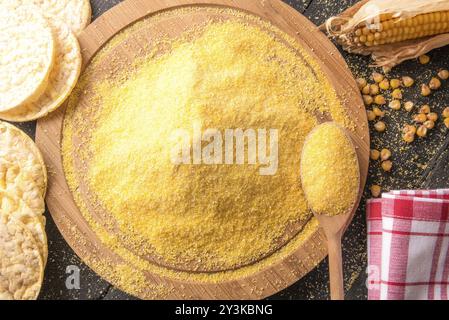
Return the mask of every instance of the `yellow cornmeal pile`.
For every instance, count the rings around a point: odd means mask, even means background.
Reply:
[[[339,119],[346,119],[345,114],[333,90],[314,64],[260,28],[239,22],[223,22],[208,24],[194,40],[177,40],[169,51],[159,56],[151,55],[136,62],[135,71],[125,71],[114,80],[104,81],[95,86],[96,96],[92,101],[92,109],[98,108],[92,129],[73,127],[78,116],[76,108],[69,108],[64,130],[64,162],[69,184],[74,191],[79,185],[70,162],[73,156],[86,160],[88,165],[86,180],[92,194],[113,217],[119,229],[115,247],[125,246],[142,256],[155,255],[170,265],[181,268],[188,264],[200,265],[207,269],[227,269],[251,262],[270,253],[283,239],[287,227],[293,223],[306,223],[310,215],[299,181],[300,153],[306,136],[316,124],[315,111],[327,112]],[[258,165],[174,165],[169,157],[173,144],[171,137],[177,129],[191,130],[197,122],[205,129],[274,129],[279,129],[279,169],[274,176],[260,176]],[[70,140],[72,135],[81,132],[87,133],[80,150],[74,149]]]
[[[359,168],[357,156],[351,141],[343,129],[332,123],[326,123],[316,128],[307,139],[303,150],[301,164],[301,171],[302,185],[305,191],[310,207],[313,211],[319,214],[336,215],[347,213],[354,205],[358,194],[359,184]]]

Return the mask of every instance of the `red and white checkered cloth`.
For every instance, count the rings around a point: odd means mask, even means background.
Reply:
[[[447,190],[415,191],[394,191],[382,195],[381,199],[368,200],[367,205],[368,243],[368,300],[448,300],[449,294],[449,189]]]

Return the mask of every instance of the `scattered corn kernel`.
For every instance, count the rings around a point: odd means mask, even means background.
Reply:
[[[422,55],[418,58],[420,63],[424,65],[429,63],[430,61],[430,57],[427,55]]]
[[[377,118],[376,117],[375,113],[371,110],[367,110],[367,115],[368,121],[373,121]]]
[[[370,152],[370,156],[371,160],[377,161],[378,160],[379,160],[381,154],[378,150],[374,149],[373,148]]]
[[[381,192],[381,187],[378,185],[372,185],[370,189],[371,191],[372,196],[376,198],[380,196]]]
[[[416,134],[420,137],[425,137],[427,136],[428,128],[423,125],[421,125],[417,130]]]
[[[390,85],[392,89],[396,89],[400,87],[401,85],[401,81],[398,79],[393,79],[390,81]]]
[[[440,79],[445,80],[449,79],[449,71],[444,69],[439,71],[438,75]]]
[[[368,86],[367,85],[367,81],[363,78],[360,78],[356,79],[356,81],[360,90],[362,91],[364,87]]]
[[[393,89],[392,96],[395,99],[401,100],[403,97],[402,90],[400,89],[395,89],[394,91]]]
[[[390,150],[384,148],[384,149],[381,150],[380,155],[382,161],[385,161],[390,159],[392,154]]]
[[[373,111],[376,117],[383,118],[385,116],[385,112],[380,109],[381,108],[375,107],[374,106]]]
[[[392,100],[389,105],[390,108],[394,110],[400,110],[401,108],[401,102],[398,100]]]
[[[415,133],[409,132],[403,134],[403,139],[406,143],[410,143],[414,142],[415,138]]]
[[[438,78],[434,77],[433,77],[430,82],[429,84],[429,88],[432,90],[438,90],[441,86],[441,82]]]
[[[431,112],[431,109],[429,105],[424,105],[420,108],[419,113],[428,114]]]
[[[438,114],[434,112],[432,112],[428,114],[427,117],[428,120],[435,122],[438,120]]]
[[[387,102],[384,96],[382,95],[376,95],[374,98],[374,103],[378,105],[385,105]]]
[[[363,99],[364,103],[366,106],[370,106],[374,101],[373,97],[372,97],[369,95],[363,95]]]
[[[416,134],[417,129],[416,126],[412,125],[405,125],[404,129],[403,127],[403,131],[404,135],[406,133],[412,132],[410,133]]]
[[[371,84],[370,87],[370,95],[374,96],[379,94],[380,90],[378,85],[376,84]]]
[[[427,117],[426,114],[422,113],[418,114],[414,116],[414,121],[418,123],[425,123],[423,122],[427,121]]]
[[[384,80],[384,76],[381,74],[376,72],[375,71],[372,75],[373,80],[377,83],[379,83],[383,81]]]
[[[379,83],[379,86],[381,90],[385,90],[384,91],[389,89],[390,87],[390,81],[389,83],[388,79],[385,79]]]
[[[363,86],[362,93],[362,94],[367,95],[371,94],[370,93],[370,86],[368,83],[364,88]]]
[[[445,126],[448,128],[449,128],[449,118],[445,118],[444,121]]]
[[[388,160],[389,161],[386,161],[382,162],[381,166],[384,171],[386,172],[390,172],[392,170],[392,166],[393,166],[392,162]]]
[[[449,107],[447,107],[443,110],[442,114],[443,118],[449,118]]]
[[[375,130],[379,132],[384,132],[386,130],[386,126],[384,122],[382,121],[378,121],[374,126]]]
[[[427,120],[423,125],[428,129],[430,130],[434,128],[435,126],[435,122],[431,120]]]
[[[412,111],[414,106],[414,103],[410,101],[406,101],[408,102],[405,102],[404,107],[404,109],[408,112]]]
[[[405,87],[410,87],[414,85],[414,79],[408,76],[404,76],[403,78],[402,76],[402,82]]]
[[[421,88],[421,95],[427,97],[425,96],[429,96],[432,93],[430,88],[427,84],[423,84]]]

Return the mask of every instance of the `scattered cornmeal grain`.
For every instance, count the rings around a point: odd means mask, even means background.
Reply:
[[[448,128],[449,128],[449,118],[445,118],[444,121],[445,126]]]
[[[303,187],[309,204],[312,210],[318,214],[337,215],[347,213],[352,209],[357,198],[359,185],[359,168],[357,156],[351,140],[347,135],[342,128],[332,123],[326,123],[316,128],[308,137],[304,146],[302,154],[301,167],[301,178]]]
[[[135,256],[158,257],[163,264],[183,270],[199,266],[201,270],[225,270],[257,261],[269,255],[286,237],[286,229],[295,224],[309,223],[310,211],[298,182],[299,152],[307,134],[316,126],[316,112],[326,112],[347,128],[348,117],[337,96],[316,63],[301,49],[276,40],[272,33],[248,24],[229,21],[205,25],[194,37],[173,42],[161,41],[164,54],[148,55],[136,61],[132,68],[118,68],[119,72],[109,79],[94,82],[93,65],[89,66],[70,101],[64,125],[63,158],[67,179],[79,207],[87,207],[80,185],[87,184],[94,203],[87,203],[95,208],[102,205],[117,232],[103,235],[95,223],[95,214],[84,208],[83,214],[101,239],[124,259],[137,264]],[[198,121],[206,128],[280,128],[279,160],[281,164],[276,175],[261,177],[257,165],[174,165],[170,159],[171,135],[180,129],[191,131]],[[217,282],[230,275],[201,273],[206,279]],[[76,102],[85,98],[91,106],[87,109]],[[155,269],[154,265],[146,259],[145,268]],[[91,94],[88,98],[84,93],[86,86]],[[78,139],[82,142],[80,147],[73,142]]]

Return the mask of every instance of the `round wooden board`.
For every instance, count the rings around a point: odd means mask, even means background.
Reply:
[[[227,0],[129,0],[118,5],[99,18],[82,33],[79,39],[82,50],[85,68],[100,49],[117,33],[133,23],[152,14],[183,6],[219,6],[228,7],[248,12],[270,22],[297,40],[308,53],[318,61],[321,68],[328,77],[357,127],[352,136],[357,147],[361,172],[360,197],[366,181],[369,159],[369,133],[365,109],[357,86],[345,62],[333,44],[309,21],[295,10],[279,0],[235,1]],[[180,280],[161,276],[155,273],[147,272],[146,276],[149,287],[162,286],[171,290],[158,292],[137,294],[141,298],[194,299],[259,299],[272,295],[294,283],[314,268],[327,254],[324,234],[316,227],[309,238],[286,256],[243,277],[216,283]],[[63,121],[66,107],[62,107],[58,111],[39,121],[37,126],[36,141],[43,154],[50,173],[47,197],[47,204],[52,216],[65,239],[78,255],[100,275],[115,285],[121,287],[108,273],[98,269],[92,261],[101,261],[102,265],[109,266],[123,264],[122,259],[101,243],[86,221],[76,205],[65,178],[60,151]]]

